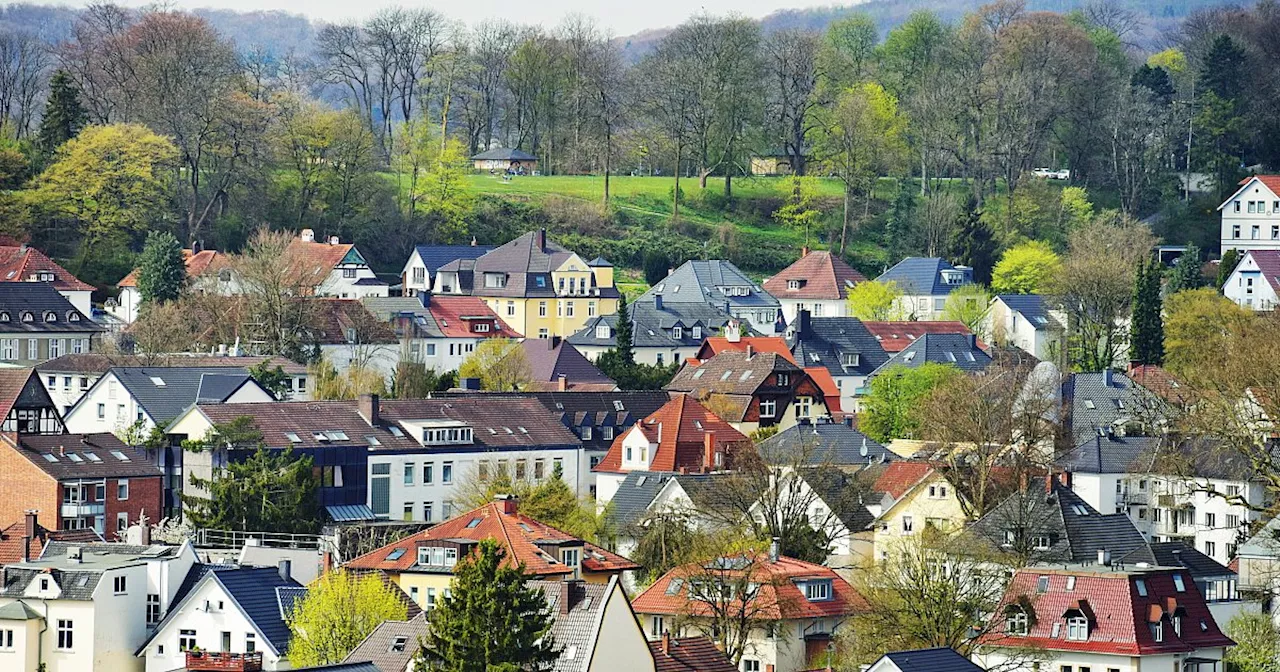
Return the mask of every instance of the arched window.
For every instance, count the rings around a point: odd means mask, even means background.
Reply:
[[[45,311],[43,315],[43,322],[49,323],[56,322],[58,318],[56,312],[52,311]]]
[[[67,312],[66,317],[69,322],[78,322],[80,319],[80,314],[76,311],[72,310]]]
[[[34,321],[34,316],[32,312],[28,311],[23,311],[21,314],[21,321],[25,323],[29,323]]]

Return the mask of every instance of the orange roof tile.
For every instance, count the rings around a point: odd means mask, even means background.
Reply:
[[[682,469],[701,471],[714,466],[705,464],[705,443],[707,434],[712,433],[715,447],[726,452],[737,446],[750,442],[748,438],[688,395],[678,395],[659,409],[638,423],[630,430],[616,436],[609,450],[593,470],[599,472],[625,473],[622,466],[623,439],[633,431],[642,431],[649,441],[658,445],[651,456],[648,470],[673,472]]]
[[[492,502],[462,514],[428,529],[353,559],[344,566],[353,569],[390,571],[413,571],[417,565],[417,548],[422,542],[460,539],[478,541],[489,539],[499,541],[506,553],[505,564],[522,563],[527,574],[533,576],[554,576],[570,574],[574,571],[557,560],[553,561],[537,546],[541,542],[581,542],[583,546],[582,568],[589,572],[615,572],[640,568],[636,563],[519,513],[514,501]]]
[[[843,300],[851,288],[858,283],[866,281],[865,277],[829,251],[814,251],[806,254],[788,267],[763,283],[763,289],[778,298]],[[791,281],[799,281],[800,287],[791,290]]]
[[[694,360],[706,360],[722,352],[729,351],[741,352],[746,350],[749,344],[755,353],[772,353],[781,355],[793,364],[797,364],[786,343],[782,337],[741,337],[737,342],[731,342],[728,338],[720,336],[705,339]]]
[[[215,250],[204,250],[193,254],[191,250],[186,249],[182,251],[187,277],[198,277],[206,272],[219,270],[229,265],[230,261],[227,255],[220,253]],[[135,268],[127,276],[117,283],[117,287],[123,288],[128,287],[136,287],[139,269]]]
[[[887,493],[895,499],[899,499],[914,487],[936,471],[930,463],[914,461],[896,461],[888,464],[883,472],[877,479],[873,487],[873,491]]]
[[[54,279],[51,284],[60,291],[92,291],[95,287],[81,281],[42,252],[26,245],[14,246],[0,246],[0,282],[16,282],[31,281],[32,276],[40,271],[50,271],[54,273]]]
[[[456,296],[452,297],[432,296],[426,308],[435,320],[444,337],[459,338],[495,337],[522,338],[521,334],[512,329],[480,298],[468,296]],[[481,322],[490,322],[490,332],[475,332],[472,325]]]
[[[806,373],[822,392],[829,413],[837,413],[842,412],[840,403],[841,391],[827,368],[822,366],[804,368]]]

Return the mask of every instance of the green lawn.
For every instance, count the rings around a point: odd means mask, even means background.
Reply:
[[[595,175],[575,176],[519,176],[506,183],[498,176],[476,174],[469,177],[469,183],[477,193],[535,196],[548,195],[595,200],[602,198],[604,177]],[[623,199],[642,197],[662,200],[669,199],[675,180],[670,176],[650,177],[613,176],[610,180],[611,196]],[[733,182],[733,193],[737,198],[781,197],[786,195],[790,187],[789,178],[771,177],[736,178]],[[822,196],[839,197],[842,193],[841,183],[837,179],[824,178],[819,181]],[[681,178],[681,189],[687,197],[699,190],[697,178]],[[713,177],[708,179],[707,190],[723,193],[724,178]]]

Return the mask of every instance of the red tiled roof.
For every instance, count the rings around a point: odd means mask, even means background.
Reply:
[[[782,356],[792,363],[798,365],[785,341],[782,337],[741,337],[737,342],[731,342],[727,337],[709,337],[705,339],[696,356],[690,362],[709,359],[722,352],[729,351],[744,352],[749,344],[755,353],[774,353]]]
[[[895,461],[889,463],[877,479],[873,487],[873,492],[882,492],[891,495],[895,500],[899,499],[914,487],[936,471],[930,463],[915,461]]]
[[[1041,648],[1054,651],[1069,651],[1127,655],[1146,655],[1188,653],[1201,648],[1231,646],[1235,643],[1221,631],[1190,575],[1183,569],[1161,569],[1137,573],[1078,570],[1031,569],[1018,570],[1005,594],[1003,605],[1028,603],[1034,614],[1027,636],[1008,636],[1002,629],[983,638],[984,644]],[[1080,641],[1068,640],[1064,613],[1074,607],[1090,619],[1088,638]],[[1175,631],[1170,620],[1173,610],[1185,610],[1180,634]],[[1162,622],[1162,641],[1156,642],[1150,624],[1154,619]],[[1036,584],[1043,576],[1048,578],[1048,590],[1040,592]],[[1185,591],[1177,591],[1174,581],[1174,575],[1181,575]],[[1145,582],[1145,596],[1139,592],[1137,581]],[[1002,606],[994,617],[1004,620],[1005,610]],[[1074,587],[1067,591],[1068,577],[1074,576]]]
[[[664,640],[647,642],[655,664],[655,672],[738,672],[733,663],[706,637],[697,636],[681,638],[669,637]]]
[[[814,251],[804,255],[794,263],[763,283],[763,289],[778,298],[820,299],[843,300],[852,286],[867,279],[843,261],[828,251]],[[789,289],[788,285],[790,280],[799,280],[802,285],[797,289]]]
[[[11,409],[19,396],[26,387],[29,380],[34,374],[34,370],[27,368],[0,369],[0,420],[7,418]]]
[[[491,502],[423,531],[353,559],[344,566],[353,569],[389,571],[412,571],[417,563],[417,547],[422,541],[460,539],[479,541],[487,539],[497,540],[506,552],[505,564],[523,563],[526,574],[533,576],[554,576],[570,574],[574,571],[558,561],[552,562],[538,546],[539,542],[579,541],[583,544],[582,568],[590,572],[616,572],[640,568],[636,563],[515,511],[508,514],[504,507],[515,502]],[[390,558],[396,550],[402,551],[394,560]]]
[[[86,543],[101,542],[102,538],[91,528],[59,531],[50,530],[36,522],[34,533],[29,540],[27,558],[32,559],[39,557],[46,543],[54,540]],[[20,562],[22,558],[22,544],[26,523],[24,519],[0,530],[0,566]]]
[[[1252,250],[1247,253],[1253,260],[1264,277],[1274,290],[1280,293],[1280,250]]]
[[[643,432],[649,442],[659,444],[650,457],[650,471],[677,471],[682,468],[699,472],[713,465],[705,465],[705,438],[709,432],[714,433],[715,448],[727,451],[732,447],[749,442],[748,438],[688,395],[678,395],[649,416],[634,425],[632,429],[616,436],[607,453],[592,471],[624,473],[622,466],[623,439],[633,431]]]
[[[312,335],[318,343],[328,345],[349,344],[348,329],[354,330],[355,342],[363,344],[393,344],[399,342],[390,324],[377,319],[359,300],[331,298],[318,298],[296,299],[300,301],[311,301],[315,307],[314,324],[316,328]]]
[[[827,368],[822,366],[804,368],[806,373],[822,391],[828,412],[833,414],[842,412],[840,404],[841,391]]]
[[[54,275],[53,287],[61,291],[92,291],[94,287],[81,281],[42,252],[34,248],[26,246],[6,246],[0,246],[0,282],[17,282],[30,281],[32,275],[39,271],[52,271]]]
[[[182,251],[187,277],[197,277],[211,270],[218,270],[230,264],[228,256],[213,250],[204,250],[194,254],[188,248]],[[136,287],[139,269],[135,268],[127,276],[117,283],[117,287]]]
[[[1238,183],[1238,186],[1243,186],[1249,182],[1255,177],[1274,193],[1280,196],[1280,175],[1256,175],[1244,178]]]
[[[709,605],[689,598],[689,579],[708,579],[721,576],[741,576],[741,572],[750,572],[751,581],[760,585],[751,611],[766,619],[796,619],[846,616],[866,609],[867,604],[851,585],[828,567],[782,556],[774,563],[762,554],[747,557],[744,569],[707,569],[695,564],[680,566],[669,571],[633,600],[632,605],[635,612],[644,614],[705,615],[709,613]],[[806,579],[824,579],[832,581],[832,595],[830,600],[814,601],[807,600],[796,582]],[[672,581],[679,581],[678,585],[672,587]]]
[[[307,273],[318,272],[321,282],[326,277],[329,271],[338,266],[354,246],[350,244],[331,244],[324,242],[309,242],[296,237],[291,241],[287,251],[288,255],[299,263],[306,263],[310,268],[300,269]]]
[[[886,352],[892,355],[904,349],[923,334],[961,334],[967,335],[972,332],[961,322],[957,321],[864,321],[863,324],[867,329],[880,343]],[[985,350],[986,346],[979,341],[978,346]]]
[[[1181,381],[1159,365],[1139,365],[1131,367],[1128,377],[1138,384],[1154,393],[1166,401],[1179,404],[1187,402],[1191,395],[1189,391]]]
[[[508,326],[482,299],[468,296],[452,297],[442,297],[432,296],[427,308],[445,337],[456,338],[474,338],[493,337],[522,338],[520,334]],[[489,332],[472,332],[472,323],[486,321],[491,323]]]

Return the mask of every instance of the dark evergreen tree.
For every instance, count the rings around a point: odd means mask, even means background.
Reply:
[[[77,135],[82,128],[87,124],[88,116],[79,99],[79,90],[67,71],[59,69],[52,76],[49,83],[50,92],[40,125],[38,139],[40,150],[47,155],[51,154],[64,143]]]
[[[1164,68],[1158,66],[1153,67],[1143,63],[1134,73],[1131,79],[1131,85],[1137,87],[1143,87],[1150,91],[1151,95],[1163,105],[1167,106],[1172,100],[1176,92],[1168,73]]]
[[[1237,249],[1232,248],[1223,253],[1218,268],[1218,273],[1216,281],[1216,286],[1220,289],[1225,286],[1228,279],[1240,260],[1240,255]]]
[[[1187,250],[1176,262],[1169,276],[1169,280],[1166,287],[1166,294],[1171,295],[1181,291],[1196,289],[1205,285],[1201,269],[1201,252],[1198,246],[1189,243]]]
[[[456,565],[451,590],[431,613],[431,626],[418,657],[424,668],[442,672],[491,672],[495,670],[518,670],[522,672],[543,672],[551,670],[559,656],[559,649],[550,633],[553,622],[546,596],[538,589],[527,586],[523,565],[503,565],[504,551],[495,540],[480,541],[479,548]]]
[[[620,296],[616,316],[615,348],[622,363],[629,366],[634,365],[633,338],[633,326],[629,314],[629,306],[625,296]]]
[[[191,475],[191,484],[208,493],[208,497],[181,494],[184,516],[200,528],[227,529],[262,532],[277,532],[311,534],[319,532],[322,516],[319,504],[319,479],[313,472],[312,457],[295,455],[290,449],[275,454],[260,446],[244,460],[232,459],[226,468],[209,480]],[[199,443],[185,445],[191,449],[201,448]],[[238,446],[238,441],[227,441]],[[215,431],[221,436],[221,428]]]
[[[960,228],[956,232],[953,242],[953,251],[956,262],[969,266],[973,269],[974,281],[983,285],[990,285],[992,271],[997,260],[997,252],[998,246],[991,228],[981,220],[981,211],[972,199],[967,208],[967,215],[963,217]]]
[[[1201,62],[1198,80],[1198,89],[1205,93],[1212,93],[1220,99],[1234,101],[1239,99],[1244,92],[1247,73],[1246,63],[1247,53],[1229,35],[1221,34],[1216,38]]]
[[[1161,283],[1162,267],[1157,259],[1153,258],[1139,265],[1136,275],[1131,323],[1130,361],[1140,364],[1162,364],[1164,355],[1164,339],[1162,319]]]
[[[643,259],[643,269],[646,281],[649,285],[656,285],[669,275],[671,261],[664,252],[649,250],[645,252]]]
[[[140,260],[137,281],[138,291],[144,301],[165,302],[175,300],[180,296],[186,280],[186,272],[182,246],[171,233],[154,231],[148,234]]]

